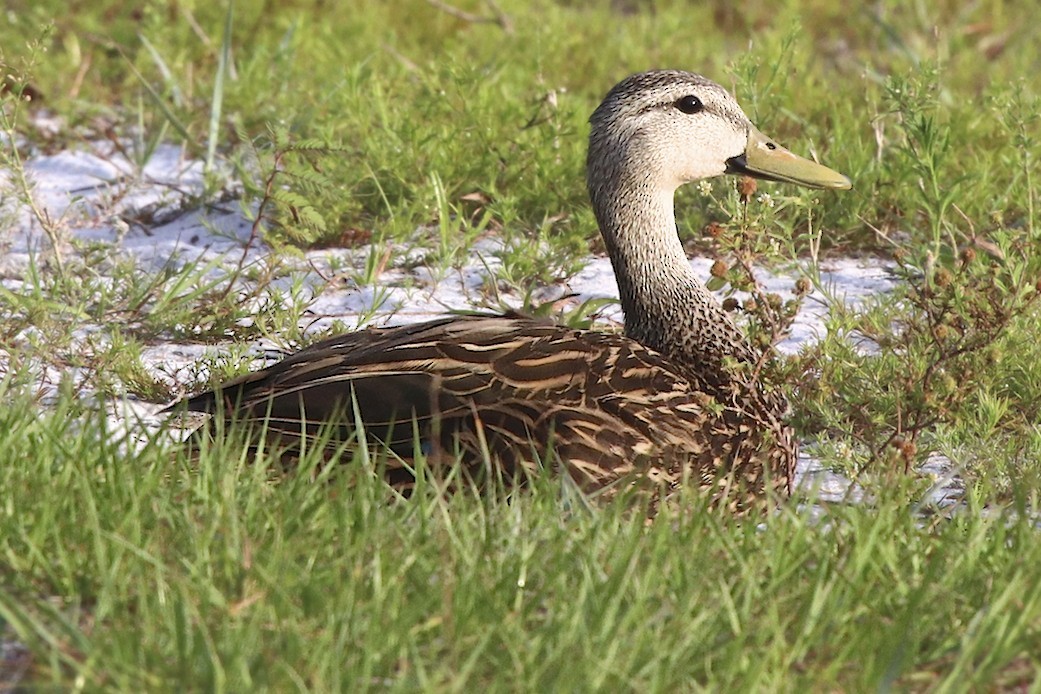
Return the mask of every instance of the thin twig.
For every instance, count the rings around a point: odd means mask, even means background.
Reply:
[[[260,201],[256,214],[251,224],[250,235],[237,262],[235,270],[231,273],[228,283],[220,297],[222,301],[229,295],[236,281],[241,275],[250,251],[259,239],[261,234],[266,207],[273,201],[274,186],[278,175],[282,173],[281,164],[284,151],[275,151],[274,161],[264,186],[264,194]]]
[[[512,34],[514,30],[513,23],[509,17],[498,5],[494,0],[486,0],[486,3],[491,10],[493,16],[486,16],[474,14],[449,5],[441,0],[427,0],[428,4],[441,11],[463,21],[470,23],[495,23],[507,34]]]

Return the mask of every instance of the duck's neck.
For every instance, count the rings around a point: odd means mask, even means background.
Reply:
[[[617,279],[625,321],[625,335],[700,373],[717,372],[726,356],[747,362],[753,358],[753,351],[740,330],[694,273],[677,234],[673,199],[674,191],[653,186],[651,182],[623,174],[613,176],[614,184],[590,183],[590,193],[597,218]]]

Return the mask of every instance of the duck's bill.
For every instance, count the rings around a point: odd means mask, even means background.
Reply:
[[[838,189],[849,189],[853,186],[847,177],[831,169],[799,156],[776,144],[756,129],[751,127],[746,152],[727,161],[727,173],[746,175],[761,179],[784,182],[815,188]]]

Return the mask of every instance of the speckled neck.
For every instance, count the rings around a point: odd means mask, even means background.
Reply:
[[[625,321],[626,335],[701,373],[717,371],[727,355],[746,362],[753,358],[753,351],[740,330],[694,273],[677,234],[674,210],[674,190],[656,185],[632,169],[610,163],[618,157],[596,159],[592,149],[589,165],[589,191],[594,209],[617,279]]]

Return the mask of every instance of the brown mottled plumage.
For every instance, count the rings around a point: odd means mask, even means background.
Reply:
[[[672,195],[684,183],[726,173],[740,173],[816,187],[849,188],[846,178],[778,147],[755,129],[728,92],[704,77],[680,71],[654,71],[631,76],[612,89],[593,115],[587,166],[590,197],[616,274],[625,318],[625,335],[572,329],[517,315],[448,317],[416,325],[358,331],[321,341],[271,366],[184,401],[186,409],[221,413],[228,419],[263,421],[284,446],[332,421],[348,436],[360,417],[368,436],[393,450],[387,473],[390,483],[406,486],[413,481],[406,462],[421,451],[428,460],[457,459],[476,477],[491,464],[505,479],[560,467],[586,490],[602,490],[640,479],[666,490],[688,482],[708,488],[719,503],[739,508],[763,493],[768,480],[775,489],[788,490],[793,472],[796,444],[785,420],[786,398],[760,384],[754,368],[761,358],[692,271],[676,233]]]

